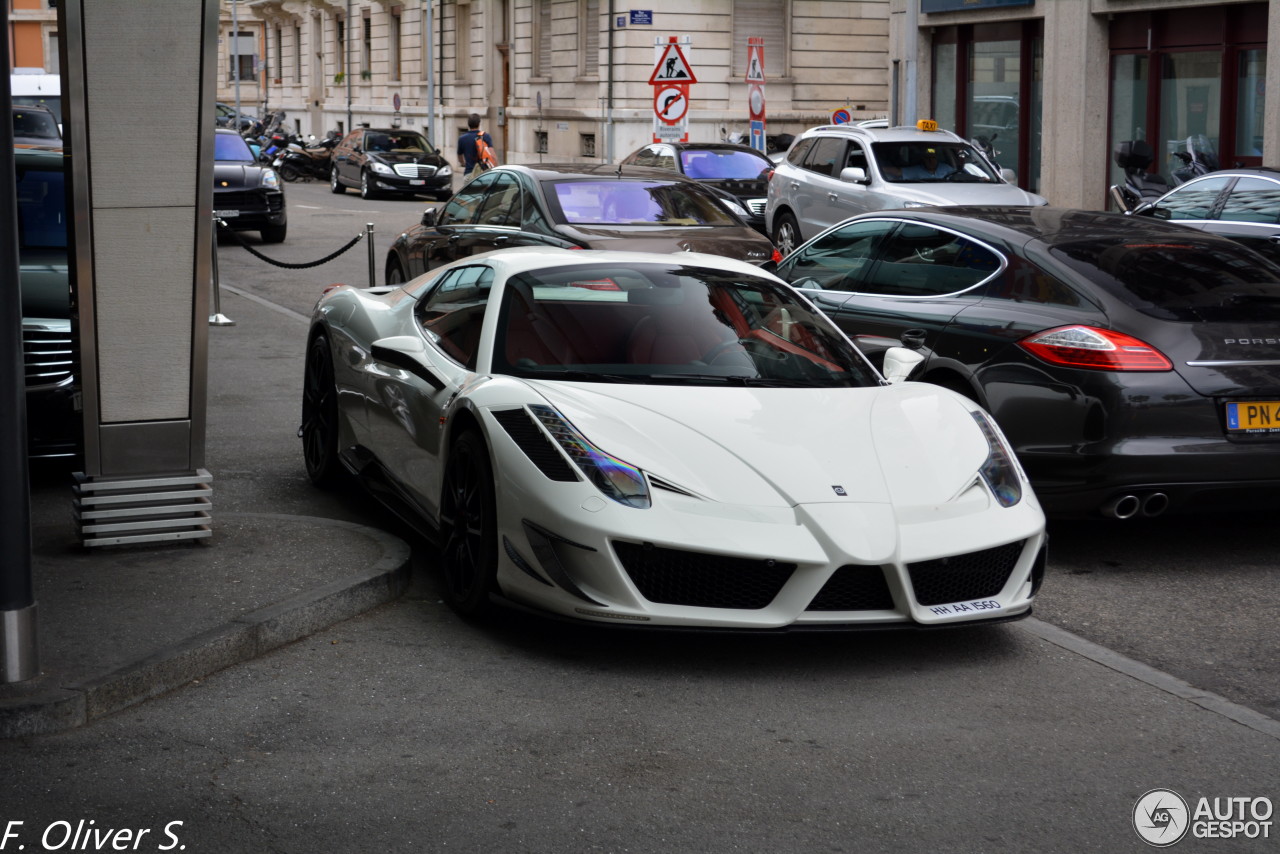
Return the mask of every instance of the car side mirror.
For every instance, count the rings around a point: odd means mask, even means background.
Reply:
[[[421,225],[429,227],[435,226],[437,220],[438,210],[437,208],[428,208],[423,213],[420,221]]]
[[[1141,207],[1134,212],[1154,218],[1162,220],[1169,220],[1173,218],[1173,214],[1169,209],[1152,204]]]
[[[890,347],[884,354],[882,373],[890,383],[897,384],[906,381],[914,369],[925,360],[925,356],[917,350],[913,350],[906,347]]]
[[[1017,185],[1017,176],[1015,171],[1006,167],[1007,168],[1001,168],[1000,173],[1001,178],[1006,182],[1013,185]]]
[[[839,180],[846,182],[860,184],[866,184],[870,182],[865,168],[861,167],[847,167],[840,171]]]

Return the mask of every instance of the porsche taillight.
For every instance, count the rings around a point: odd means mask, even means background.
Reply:
[[[1168,371],[1172,369],[1172,362],[1155,348],[1137,338],[1111,330],[1081,325],[1054,328],[1036,333],[1018,342],[1020,347],[1045,362],[1060,366],[1109,371]]]

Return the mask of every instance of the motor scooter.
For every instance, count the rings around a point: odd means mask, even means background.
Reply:
[[[1124,172],[1124,183],[1110,186],[1109,193],[1114,204],[1123,212],[1131,212],[1142,204],[1157,199],[1170,189],[1168,181],[1161,175],[1147,171],[1155,158],[1151,147],[1145,140],[1129,140],[1117,143],[1113,150],[1113,160]]]
[[[332,166],[332,151],[339,141],[339,137],[331,135],[316,144],[314,135],[310,138],[311,144],[305,147],[295,142],[289,142],[273,163],[281,178],[287,182],[316,178],[324,180],[328,180]]]

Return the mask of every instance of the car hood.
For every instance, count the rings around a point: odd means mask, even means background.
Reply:
[[[697,252],[728,257],[760,264],[772,257],[773,245],[766,237],[744,225],[740,227],[709,227],[617,226],[605,227],[563,226],[559,229],[570,239],[594,249],[606,249],[662,253],[685,252]]]
[[[23,317],[30,318],[68,318],[70,314],[70,304],[67,250],[51,250],[23,248],[21,252],[20,280]]]
[[[214,163],[214,191],[259,187],[261,180],[261,174],[263,167],[255,164],[223,161]]]
[[[439,167],[445,164],[444,159],[438,155],[427,153],[418,154],[389,152],[385,153],[367,153],[369,160],[381,162],[392,166],[399,164],[414,163]]]
[[[852,502],[913,506],[946,504],[972,485],[990,450],[966,403],[949,391],[921,384],[855,389],[766,389],[648,386],[528,381],[594,445],[661,480],[706,499],[728,504],[770,506]],[[823,424],[834,426],[829,430],[814,429]]]
[[[977,205],[982,206],[1040,206],[1048,203],[1044,198],[1009,184],[958,183],[888,184],[888,192],[898,199],[939,206]]]

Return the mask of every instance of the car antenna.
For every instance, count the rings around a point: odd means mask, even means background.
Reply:
[[[622,177],[622,168],[623,168],[621,163],[619,163],[618,166],[617,170],[616,175],[619,179]]]

